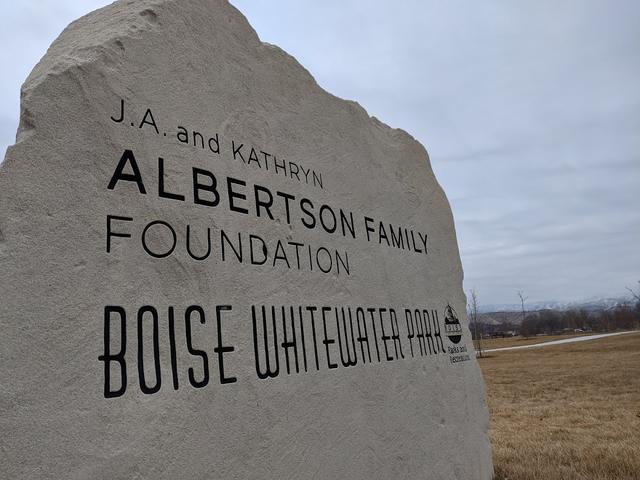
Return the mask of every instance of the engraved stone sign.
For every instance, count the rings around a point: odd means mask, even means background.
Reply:
[[[261,42],[243,16],[223,0],[122,0],[73,22],[58,38],[24,83],[18,136],[0,168],[0,478],[149,479],[216,478],[491,479],[492,469],[483,381],[473,353],[462,287],[462,271],[450,206],[432,172],[426,150],[410,136],[371,117],[359,105],[327,94],[297,61],[278,48]]]

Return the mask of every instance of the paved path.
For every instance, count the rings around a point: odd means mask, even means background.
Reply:
[[[483,353],[488,353],[493,352],[534,348],[570,343],[594,340],[607,337],[640,332],[640,330],[635,330],[633,331],[627,331],[611,333],[591,335],[582,336],[559,340],[545,342],[520,346],[506,347],[483,350]]]

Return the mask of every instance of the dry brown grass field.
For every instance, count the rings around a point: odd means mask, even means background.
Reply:
[[[533,349],[490,353],[486,358],[479,359],[485,378],[491,415],[491,432],[496,480],[640,480],[640,332],[591,341]]]
[[[582,336],[594,335],[596,333],[572,333],[570,334],[548,335],[542,335],[530,337],[520,337],[520,336],[500,338],[494,338],[482,339],[482,349],[489,349],[506,347],[521,346],[533,344]]]

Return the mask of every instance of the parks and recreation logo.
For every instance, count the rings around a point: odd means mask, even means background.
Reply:
[[[445,323],[445,333],[448,338],[453,344],[457,344],[461,341],[462,335],[462,327],[455,311],[449,304],[445,309],[444,315]]]
[[[446,347],[449,354],[449,359],[452,364],[465,362],[471,359],[466,345],[458,345],[462,338],[462,327],[455,310],[448,304],[444,312],[445,334],[449,340],[454,345]]]

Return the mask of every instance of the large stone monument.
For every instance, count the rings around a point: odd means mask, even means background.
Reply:
[[[450,207],[432,172],[426,150],[410,136],[371,117],[359,105],[327,94],[297,61],[275,46],[261,43],[244,17],[224,0],[132,0],[116,2],[69,25],[24,83],[18,136],[0,168],[0,479],[442,479],[490,479],[492,472],[484,388],[468,330],[460,260]]]

